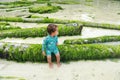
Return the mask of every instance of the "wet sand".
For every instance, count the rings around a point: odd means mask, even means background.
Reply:
[[[70,80],[120,80],[120,59],[115,59],[117,60],[110,60],[102,61],[104,60],[94,61],[89,61],[91,60],[85,61],[72,62],[68,63],[70,64],[62,63],[62,66],[59,68],[57,67],[55,63],[54,62],[54,67],[53,69],[49,69],[48,64],[46,63],[32,63],[28,62],[26,63],[21,63],[11,62],[13,61],[0,60],[0,75],[3,76],[14,76],[23,77],[27,79],[25,80],[49,80],[47,79],[52,80],[67,80],[65,79]]]
[[[16,22],[8,22],[9,24],[14,26],[18,26],[22,28],[28,28],[41,27],[45,27],[49,24],[45,23],[28,23]]]

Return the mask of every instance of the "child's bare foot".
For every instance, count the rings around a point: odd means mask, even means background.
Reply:
[[[61,63],[57,63],[57,66],[60,67],[61,65]]]
[[[51,64],[53,63],[49,64],[49,68],[53,68],[53,64]]]

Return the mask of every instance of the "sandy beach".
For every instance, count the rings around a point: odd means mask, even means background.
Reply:
[[[26,79],[27,80],[120,80],[120,59],[117,59],[113,60],[104,60],[88,61],[90,60],[86,61],[83,61],[83,60],[75,62],[66,63],[62,63],[62,66],[59,68],[57,67],[55,63],[54,64],[54,68],[52,69],[49,68],[47,63],[29,63],[31,62],[23,63],[19,63],[11,61],[1,60],[0,61],[0,75],[3,76],[13,76],[22,77]]]
[[[86,60],[81,60],[73,62],[62,63],[62,65],[59,69],[54,61],[54,68],[52,69],[49,68],[47,63],[34,63],[30,62],[20,63],[21,62],[8,61],[4,59],[0,59],[0,80],[120,80],[120,59],[116,59],[96,60],[90,60],[84,61]],[[40,17],[46,17],[65,20],[74,20],[87,21],[100,23],[119,24],[120,24],[120,4],[119,0],[114,0],[116,1],[110,0],[93,0],[93,2],[86,2],[83,0],[76,0],[81,3],[77,4],[60,4],[52,3],[52,5],[62,6],[63,10],[59,10],[58,12],[52,13],[46,13],[42,14],[36,13],[30,13],[29,11],[29,7],[42,5],[46,5],[46,3],[44,4],[36,4],[28,6],[24,6],[11,8],[0,8],[0,16],[13,17],[20,17],[24,18],[32,15]],[[120,30],[105,29],[99,28],[84,27],[81,35],[69,36],[63,36],[59,37],[59,44],[63,44],[64,40],[69,39],[88,38],[104,36],[120,35]],[[6,37],[6,38],[0,40],[0,42],[4,42],[21,43],[38,44],[42,44],[43,40],[46,37],[38,37],[32,38],[30,37],[25,39],[19,38],[10,38]],[[13,26],[18,26],[22,28],[28,28],[48,26],[48,23],[34,23],[10,22],[8,21],[9,24]],[[100,44],[115,45],[120,45],[120,41],[116,42],[112,42],[102,43]],[[25,79],[21,79],[5,78],[1,78],[1,76],[4,77],[10,76],[11,77],[18,77],[23,78]],[[0,0],[0,2],[7,2],[18,1],[20,0]],[[2,7],[7,7],[7,5],[0,5]]]

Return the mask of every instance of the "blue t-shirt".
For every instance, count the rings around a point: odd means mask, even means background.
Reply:
[[[53,37],[49,35],[43,40],[42,49],[42,51],[46,51],[47,50],[52,51],[57,49],[58,37],[56,36]]]

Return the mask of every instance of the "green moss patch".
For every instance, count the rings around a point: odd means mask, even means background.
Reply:
[[[47,6],[39,6],[31,7],[29,8],[29,12],[36,13],[41,13],[39,14],[47,13],[51,13],[56,12],[63,9],[62,7],[58,6],[52,6],[51,3],[48,3]]]
[[[75,23],[79,23],[86,27],[101,28],[107,29],[111,29],[120,30],[120,25],[106,23],[102,23],[90,22],[81,21],[75,20],[65,20],[52,18],[46,17],[41,17],[37,16],[33,15],[35,16],[30,15],[29,17],[31,18],[27,18],[15,17],[0,17],[0,21],[4,21],[17,22],[22,22],[37,23],[53,23],[62,24]]]
[[[33,5],[33,3],[29,1],[16,1],[14,2],[0,2],[1,5],[5,5],[1,7],[0,6],[1,9],[6,8],[11,8],[20,7]]]
[[[58,46],[61,56],[61,61],[64,62],[69,61],[86,60],[102,59],[111,58],[120,58],[120,44],[119,46],[103,45],[92,44],[90,45],[60,45]],[[23,62],[27,61],[38,62],[46,62],[46,56],[45,58],[42,54],[42,49],[41,51],[42,46],[39,44],[20,44],[4,43],[0,43],[0,58],[4,58],[9,60],[13,60]],[[53,61],[55,61],[55,59],[53,56]]]
[[[100,36],[102,37],[89,38],[79,39],[65,40],[64,43],[67,44],[85,44],[98,43],[110,42],[115,41],[120,41],[120,36]]]
[[[0,38],[13,37],[20,38],[20,37],[24,38],[31,37],[42,37],[47,35],[47,31],[46,27],[41,27],[39,28],[28,28],[20,29],[6,30],[0,32]],[[81,27],[79,26],[74,26],[76,27],[73,26],[59,25],[58,24],[59,34],[58,36],[67,36],[80,35],[81,33]]]
[[[1,30],[5,30],[16,29],[21,29],[21,28],[17,26],[13,26],[8,23],[4,22],[0,22],[0,32]]]

